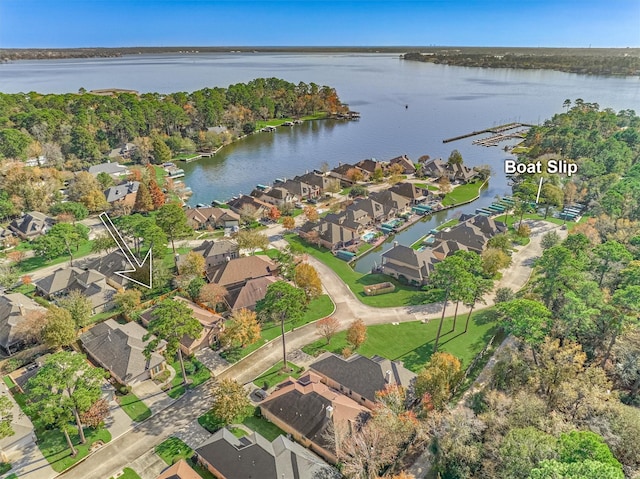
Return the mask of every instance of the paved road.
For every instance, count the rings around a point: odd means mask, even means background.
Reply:
[[[104,478],[116,473],[168,437],[187,427],[191,422],[209,409],[211,402],[210,393],[206,385],[187,394],[160,413],[153,416],[130,432],[102,448],[86,461],[61,476],[67,479]],[[308,260],[316,267],[326,290],[336,305],[335,315],[344,330],[354,318],[361,318],[367,325],[437,318],[442,312],[442,304],[437,304],[389,308],[375,308],[363,305],[331,269],[313,258]],[[553,228],[562,234],[567,234],[554,225],[540,223],[532,228],[532,237],[530,243],[518,252],[511,267],[505,271],[498,287],[510,287],[515,290],[522,288],[527,282],[531,272],[530,266],[533,260],[541,254],[540,241],[543,233]],[[277,362],[282,357],[281,342],[275,341],[267,346],[254,352],[225,371],[218,377],[232,377],[242,383],[247,383]],[[290,351],[318,339],[314,324],[309,324],[286,334],[287,348]],[[491,306],[494,300],[491,295],[483,308]],[[461,306],[458,314],[463,314],[467,310]]]

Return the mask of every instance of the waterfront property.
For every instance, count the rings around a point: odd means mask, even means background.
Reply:
[[[427,249],[420,251],[415,250],[410,247],[397,244],[382,255],[382,260],[381,271],[403,283],[418,287],[427,284],[430,275],[437,260],[432,252]]]

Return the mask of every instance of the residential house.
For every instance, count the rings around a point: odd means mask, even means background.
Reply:
[[[331,213],[326,215],[321,222],[333,223],[337,224],[354,232],[360,234],[364,232],[364,230],[374,224],[374,219],[365,210],[357,208],[357,205],[353,205],[345,211],[338,213]]]
[[[58,269],[51,274],[34,282],[37,293],[52,301],[66,295],[72,291],[79,291],[91,301],[93,315],[114,308],[113,298],[117,290],[108,284],[104,275],[94,270],[85,270],[75,267],[67,267]]]
[[[415,166],[411,160],[406,155],[402,155],[394,158],[389,161],[389,164],[392,165],[398,164],[403,168],[402,173],[406,175],[413,174],[416,172]]]
[[[299,234],[302,238],[311,243],[317,243],[332,251],[345,248],[353,245],[357,243],[359,239],[359,235],[354,230],[346,228],[339,224],[327,221],[322,221],[318,223],[306,222],[299,230]]]
[[[383,207],[385,215],[390,218],[396,215],[401,214],[410,210],[411,201],[410,199],[395,192],[387,190],[370,193],[369,198],[381,204]]]
[[[280,207],[285,205],[292,204],[297,200],[296,196],[283,187],[279,186],[275,186],[265,191],[257,189],[252,192],[252,196],[254,196],[261,201],[273,206]]]
[[[432,247],[430,251],[437,260],[441,261],[448,256],[458,251],[469,251],[469,248],[462,244],[452,240],[447,240],[443,241],[440,241]]]
[[[134,143],[129,142],[124,144],[117,148],[111,150],[107,157],[114,159],[119,159],[117,158],[127,159],[131,158],[132,153],[138,148]],[[128,173],[121,173],[123,174],[129,174]],[[106,163],[109,164],[114,164],[112,163]]]
[[[251,279],[267,276],[274,276],[277,272],[277,265],[268,258],[261,256],[252,255],[252,256],[241,257],[207,268],[206,275],[209,282],[219,284],[229,289],[243,285]]]
[[[227,203],[231,210],[242,216],[243,215],[251,216],[255,218],[264,217],[271,211],[272,205],[261,200],[248,195],[241,195],[240,197],[234,198]]]
[[[220,479],[262,478],[267,479],[315,479],[322,478],[331,479],[341,476],[311,452],[282,435],[270,442],[258,433],[238,438],[226,428],[221,428],[199,447],[195,451],[198,458],[198,462],[216,477]]]
[[[384,165],[380,162],[374,159],[366,159],[354,164],[356,168],[362,171],[366,182],[373,176],[376,170],[384,170]]]
[[[418,187],[411,183],[406,182],[402,182],[392,186],[388,191],[396,193],[409,199],[412,205],[417,204],[425,200],[428,193],[423,190],[424,189]]]
[[[336,179],[323,174],[320,174],[316,172],[311,172],[304,175],[296,176],[294,180],[308,184],[319,189],[320,194],[323,194],[327,192],[327,190],[332,188],[337,180]]]
[[[113,378],[123,385],[130,386],[154,377],[166,368],[166,362],[164,357],[161,353],[166,346],[165,341],[161,342],[158,348],[147,357],[144,352],[148,343],[153,340],[154,336],[144,339],[148,333],[143,327],[133,321],[122,325],[111,319],[102,322],[97,324],[88,331],[80,336],[80,341],[83,348],[92,359],[102,367],[110,372]]]
[[[297,380],[290,378],[277,386],[276,390],[259,405],[262,416],[292,436],[297,442],[310,449],[332,464],[337,464],[335,441],[330,438],[330,434],[336,434],[361,427],[370,415],[370,410],[321,381],[322,377],[312,372],[307,372]]]
[[[204,347],[209,347],[213,345],[218,341],[219,333],[223,330],[224,318],[184,298],[175,295],[172,300],[181,302],[189,308],[192,312],[194,317],[199,321],[203,328],[202,332],[198,338],[192,338],[185,335],[180,341],[180,349],[186,355],[190,356],[196,351]],[[153,319],[153,313],[157,305],[141,313],[140,317],[142,324],[146,327]]]
[[[290,194],[294,196],[299,200],[316,198],[320,196],[320,187],[312,185],[296,180],[288,180],[283,183],[277,183],[277,185],[287,190]]]
[[[54,223],[53,219],[42,213],[34,211],[26,213],[21,217],[13,220],[7,227],[23,240],[31,240],[47,232]]]
[[[183,459],[181,459],[175,463],[171,466],[164,470],[156,479],[202,479],[200,475]]]
[[[10,247],[13,243],[12,243],[15,236],[13,232],[9,229],[0,227],[0,249],[6,248]]]
[[[127,167],[116,162],[108,162],[89,167],[88,172],[94,176],[96,176],[101,173],[105,173],[109,175],[116,180],[120,180],[121,176],[126,176],[130,174],[130,172]]]
[[[424,175],[434,178],[440,178],[446,176],[451,182],[458,181],[465,183],[477,177],[478,173],[475,169],[466,166],[462,164],[450,164],[440,159],[431,159],[421,165],[422,171]]]
[[[190,208],[184,211],[187,217],[187,221],[192,228],[196,230],[210,228],[229,228],[238,227],[240,222],[240,215],[232,210],[215,207],[208,207],[204,208]]]
[[[234,287],[227,288],[227,293],[224,299],[227,306],[230,311],[245,309],[254,310],[258,301],[264,299],[268,286],[278,280],[273,276],[265,276],[251,279],[245,283]]]
[[[430,249],[419,251],[403,245],[396,244],[382,255],[382,272],[397,279],[402,282],[416,286],[421,286],[426,284],[435,264],[437,260]]]
[[[478,172],[474,168],[470,168],[462,164],[454,164],[452,165],[446,165],[449,167],[447,168],[449,175],[450,181],[459,181],[466,184],[478,176]]]
[[[235,241],[226,239],[221,239],[217,240],[206,240],[199,246],[193,249],[192,251],[203,256],[205,260],[205,269],[209,269],[215,266],[239,257],[239,247]],[[183,255],[179,258],[182,259]]]
[[[322,355],[309,367],[312,372],[318,374],[324,384],[331,388],[341,392],[358,403],[370,409],[375,406],[376,400],[375,393],[383,390],[389,385],[394,384],[404,387],[410,394],[414,385],[416,374],[404,367],[401,362],[391,360],[378,356],[370,358],[355,354],[346,359],[341,356],[326,352]]]
[[[347,187],[353,185],[354,182],[352,180],[347,174],[351,169],[355,168],[355,166],[350,164],[340,164],[339,166],[329,171],[328,176],[332,178],[339,180],[342,186]]]
[[[371,223],[377,223],[385,221],[388,217],[382,204],[371,198],[365,198],[357,200],[346,208],[345,212],[354,211],[362,211],[366,213],[370,219]]]
[[[423,175],[433,178],[437,179],[446,176],[448,177],[447,163],[440,159],[430,159],[425,162],[421,164],[421,170]]]
[[[39,305],[28,297],[20,293],[5,293],[0,296],[0,348],[4,354],[11,355],[23,348],[26,344],[24,338],[24,322],[31,316],[36,315],[40,315],[44,316],[47,310]]]
[[[86,263],[83,269],[96,271],[104,276],[108,285],[118,290],[122,289],[130,282],[126,278],[115,273],[130,270],[131,266],[129,262],[119,249],[117,249],[103,256],[93,259]]]
[[[135,202],[140,183],[136,181],[129,181],[109,188],[104,191],[106,201],[112,205],[121,204],[133,207]]]
[[[487,242],[490,238],[498,234],[506,231],[506,225],[501,222],[496,222],[493,218],[477,215],[449,229],[441,231],[434,235],[436,242],[449,241],[453,241],[465,246],[468,250],[480,253],[484,250]]]

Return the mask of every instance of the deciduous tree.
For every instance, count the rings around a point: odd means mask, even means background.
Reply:
[[[254,343],[260,339],[261,335],[261,329],[257,319],[256,313],[247,309],[242,309],[234,311],[229,321],[225,324],[225,328],[220,335],[220,342],[223,346],[228,348],[243,347]]]
[[[215,417],[227,425],[242,421],[251,411],[251,404],[247,397],[247,393],[241,385],[236,380],[224,378],[212,386],[212,394],[214,399],[211,411]]]
[[[74,342],[76,338],[76,325],[70,313],[66,310],[58,307],[50,307],[45,316],[45,325],[42,331],[42,338],[47,345],[54,349],[59,349],[68,346]]]
[[[289,231],[293,230],[295,227],[295,220],[293,217],[289,216],[284,216],[283,219],[282,224],[285,229]]]
[[[319,219],[319,215],[318,212],[316,208],[312,206],[306,206],[304,209],[304,214],[307,220],[308,221],[316,223]]]
[[[218,305],[223,301],[227,293],[226,287],[216,283],[208,283],[203,285],[201,289],[199,294],[198,301],[206,304],[213,309],[217,309]]]
[[[141,301],[141,292],[137,289],[128,289],[117,293],[114,297],[114,302],[119,309],[121,309],[124,314],[129,317],[140,307]]]
[[[516,299],[511,301],[498,304],[496,309],[501,318],[501,325],[507,332],[521,339],[532,348],[534,358],[537,364],[536,353],[536,349],[544,340],[545,336],[549,333],[551,326],[551,313],[544,305],[536,301],[525,299]]]
[[[81,328],[89,324],[93,313],[93,306],[90,300],[81,292],[73,289],[67,296],[59,300],[58,303],[60,307],[67,310],[70,314],[77,328]]]
[[[148,336],[155,335],[155,338],[148,343],[145,349],[145,354],[150,355],[158,346],[161,339],[167,341],[166,353],[169,358],[173,357],[177,353],[181,368],[183,379],[183,384],[187,385],[187,379],[180,343],[183,337],[194,339],[198,338],[202,332],[203,328],[201,324],[193,315],[193,311],[187,306],[183,302],[167,299],[158,304],[154,309],[151,315],[152,319],[147,328],[149,332]]]
[[[186,215],[179,203],[169,203],[162,206],[158,211],[156,218],[156,222],[169,239],[171,243],[174,255],[176,254],[175,239],[191,234],[192,230],[188,223]]]
[[[337,332],[339,328],[339,321],[333,316],[329,316],[319,320],[316,324],[317,333],[327,340],[327,344],[330,344],[331,339]]]
[[[347,331],[347,335],[346,338],[348,343],[352,346],[354,350],[359,348],[366,340],[367,336],[367,329],[365,324],[362,319],[355,319],[351,324]]]
[[[433,406],[438,409],[442,409],[452,394],[453,390],[460,380],[461,374],[461,364],[459,359],[449,353],[443,352],[436,352],[431,357],[429,361],[425,366],[416,379],[415,392],[418,397],[422,397],[425,393],[429,393]]]
[[[196,252],[190,251],[183,257],[179,263],[179,274],[188,276],[193,277],[200,277],[204,274],[205,268],[205,261],[204,257]]]
[[[295,268],[294,283],[304,291],[307,301],[308,302],[319,297],[322,293],[322,285],[316,269],[311,265],[307,263],[300,263]]]

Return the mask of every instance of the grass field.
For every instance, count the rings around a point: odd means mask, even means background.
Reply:
[[[48,260],[42,257],[35,256],[21,261],[17,266],[17,271],[21,274],[28,273],[38,269],[67,262],[71,258],[67,255],[64,255]],[[73,259],[76,260],[91,253],[92,241],[88,240],[83,240],[80,244],[78,249],[74,252]]]
[[[415,372],[420,371],[431,355],[438,326],[440,319],[434,319],[425,324],[418,321],[402,323],[396,326],[388,324],[369,326],[367,330],[367,339],[356,352],[368,357],[376,354],[392,360],[401,360],[407,368]],[[459,358],[465,367],[470,364],[474,357],[481,351],[498,329],[495,314],[489,309],[472,314],[468,332],[464,334],[466,315],[459,315],[455,331],[452,331],[453,317],[445,317],[440,341],[439,350],[448,352]],[[335,336],[329,345],[322,339],[303,347],[303,351],[312,355],[317,355],[324,351],[329,351],[339,354],[347,345],[345,330]]]
[[[235,362],[254,351],[269,341],[278,337],[281,333],[281,325],[271,322],[264,325],[261,334],[261,339],[256,342],[241,349],[239,348],[227,351],[222,354],[226,361]],[[329,295],[323,295],[311,302],[301,321],[295,325],[295,327],[299,327],[310,322],[323,318],[331,314],[334,307]],[[290,322],[285,322],[285,331],[291,331],[294,325]]]
[[[140,422],[151,416],[151,410],[136,396],[133,393],[129,393],[123,396],[118,396],[118,401],[122,408],[133,421]]]
[[[185,369],[187,373],[187,377],[189,382],[188,386],[183,385],[183,380],[179,361],[177,359],[170,365],[175,369],[176,374],[171,383],[171,389],[166,393],[172,398],[176,399],[185,393],[187,388],[193,388],[198,386],[206,381],[211,377],[211,373],[201,362],[194,358],[184,358]]]
[[[72,440],[78,452],[75,457],[70,456],[70,450],[64,437],[63,433],[56,429],[50,430],[45,430],[38,428],[36,433],[40,450],[51,466],[57,472],[61,472],[67,469],[89,454],[89,449],[95,442],[100,441],[106,444],[111,440],[111,435],[108,430],[104,429],[95,430],[90,428],[85,428],[84,430],[87,441],[85,444],[80,444],[78,433],[70,434]]]
[[[306,253],[321,261],[332,269],[353,292],[362,303],[376,307],[389,307],[421,304],[423,294],[418,289],[403,285],[386,275],[380,274],[362,274],[353,270],[350,265],[332,255],[330,251],[324,248],[309,244],[295,235],[286,235],[285,237],[291,246],[293,250]],[[365,286],[387,281],[391,282],[397,287],[395,292],[377,296],[365,296],[364,291]]]
[[[442,206],[450,206],[469,201],[478,196],[481,185],[479,182],[475,182],[457,186],[449,193],[447,193],[442,201]]]
[[[258,387],[262,387],[266,386],[267,389],[272,387],[287,379],[290,376],[297,379],[300,375],[304,368],[297,366],[289,361],[287,366],[293,370],[289,372],[282,372],[283,362],[280,361],[267,371],[254,379],[253,381]]]
[[[170,437],[155,447],[155,452],[163,461],[169,465],[171,465],[181,459],[189,459],[193,454],[193,450],[181,440],[175,437]]]

